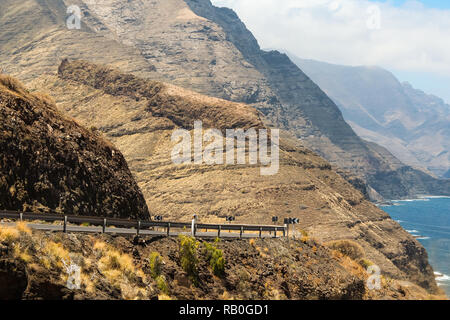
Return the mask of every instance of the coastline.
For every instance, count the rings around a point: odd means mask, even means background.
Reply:
[[[389,214],[392,218],[402,226],[402,228],[410,234],[424,246],[428,254],[428,259],[434,270],[436,282],[446,293],[450,297],[450,209],[449,202],[445,200],[450,198],[449,196],[439,196],[421,195],[414,199],[408,199],[392,200],[391,204],[377,205],[383,210]]]

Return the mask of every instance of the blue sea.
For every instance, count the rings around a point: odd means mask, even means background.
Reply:
[[[393,201],[393,206],[381,206],[380,208],[387,212],[394,219],[406,230],[416,238],[426,249],[428,253],[430,263],[434,269],[438,285],[450,296],[450,197],[424,197],[419,199]]]

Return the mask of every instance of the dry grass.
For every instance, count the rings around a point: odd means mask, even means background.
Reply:
[[[325,243],[325,247],[326,246],[331,249],[334,250],[338,251],[344,255],[356,261],[363,258],[365,254],[364,249],[359,244],[354,241],[350,240],[335,240],[337,241],[332,241]]]
[[[343,254],[339,251],[335,250],[332,250],[332,255],[337,261],[338,259],[339,264],[345,268],[348,272],[361,279],[367,279],[368,275],[365,269],[357,262],[352,259],[348,256]]]
[[[28,249],[22,249],[19,244],[14,246],[13,254],[16,258],[28,264],[29,263],[33,260],[32,256],[29,254]]]
[[[14,92],[21,93],[27,92],[27,91],[21,82],[16,79],[8,75],[0,74],[0,85],[5,87],[10,90]]]
[[[70,258],[69,251],[66,250],[61,243],[56,243],[50,240],[43,249],[43,254],[44,254],[41,258],[41,262],[46,268],[53,267],[59,270],[63,269],[65,263],[69,263],[71,259]]]
[[[27,235],[31,235],[32,232],[30,228],[29,228],[27,223],[21,221],[16,223],[16,228],[19,232],[29,234]]]
[[[12,242],[16,240],[20,237],[20,233],[18,229],[13,227],[4,226],[0,225],[0,242],[12,243]]]
[[[143,294],[139,292],[139,287],[132,285],[138,277],[144,282],[146,281],[146,277],[143,271],[135,266],[133,259],[130,255],[120,252],[104,242],[98,241],[94,245],[94,250],[96,250],[99,258],[97,266],[99,270],[108,280],[113,285],[121,290],[122,294],[125,299],[138,298]],[[133,291],[131,287],[137,287],[133,289]]]

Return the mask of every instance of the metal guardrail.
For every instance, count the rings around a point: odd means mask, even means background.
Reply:
[[[132,220],[109,218],[51,214],[10,211],[0,210],[0,218],[24,221],[39,221],[54,222],[59,221],[63,222],[63,232],[67,232],[67,226],[69,223],[78,224],[88,224],[94,226],[102,226],[102,233],[106,233],[106,228],[110,226],[131,229],[135,229],[137,236],[143,230],[153,228],[160,228],[164,229],[167,236],[172,235],[169,233],[175,229],[191,230],[194,237],[199,230],[213,230],[217,231],[217,237],[221,237],[222,232],[240,231],[236,234],[236,238],[241,238],[246,231],[252,231],[257,232],[259,237],[262,237],[263,232],[268,232],[276,238],[279,231],[285,238],[287,231],[287,226],[265,225],[256,225],[244,224],[240,225],[234,224],[214,224],[196,223],[192,231],[192,222],[168,222],[152,221]]]

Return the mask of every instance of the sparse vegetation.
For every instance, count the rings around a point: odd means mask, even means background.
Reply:
[[[180,249],[179,253],[181,265],[183,269],[188,275],[192,282],[197,286],[198,280],[198,272],[197,265],[198,263],[197,250],[199,246],[199,242],[195,238],[183,235],[179,235],[179,241]]]
[[[0,74],[0,85],[2,85],[8,89],[15,92],[26,92],[26,90],[22,84],[16,79],[8,75],[2,74]]]
[[[4,226],[0,225],[0,242],[3,242],[10,243],[18,239],[20,235],[20,233],[18,229],[13,227]]]
[[[360,258],[358,262],[362,267],[366,269],[370,266],[374,264],[371,260],[364,258]]]
[[[151,276],[153,279],[157,279],[161,274],[161,271],[162,259],[159,253],[157,252],[152,252],[149,259]]]
[[[44,246],[43,251],[44,255],[40,257],[43,264],[46,268],[55,268],[58,270],[62,270],[64,267],[64,263],[69,263],[70,261],[69,251],[66,250],[61,243],[58,243],[51,241]]]
[[[338,240],[336,241],[332,241],[325,243],[326,246],[331,249],[339,252],[346,256],[347,256],[353,260],[358,261],[358,260],[363,258],[365,254],[364,249],[359,244],[354,241],[350,240]]]
[[[156,283],[158,288],[163,294],[167,295],[169,294],[169,290],[166,279],[164,275],[159,275],[156,279]]]
[[[221,277],[224,275],[225,271],[225,260],[223,256],[223,251],[219,249],[213,244],[206,242],[204,242],[206,258],[208,260],[213,272],[216,276]],[[216,239],[217,243],[218,239]]]

